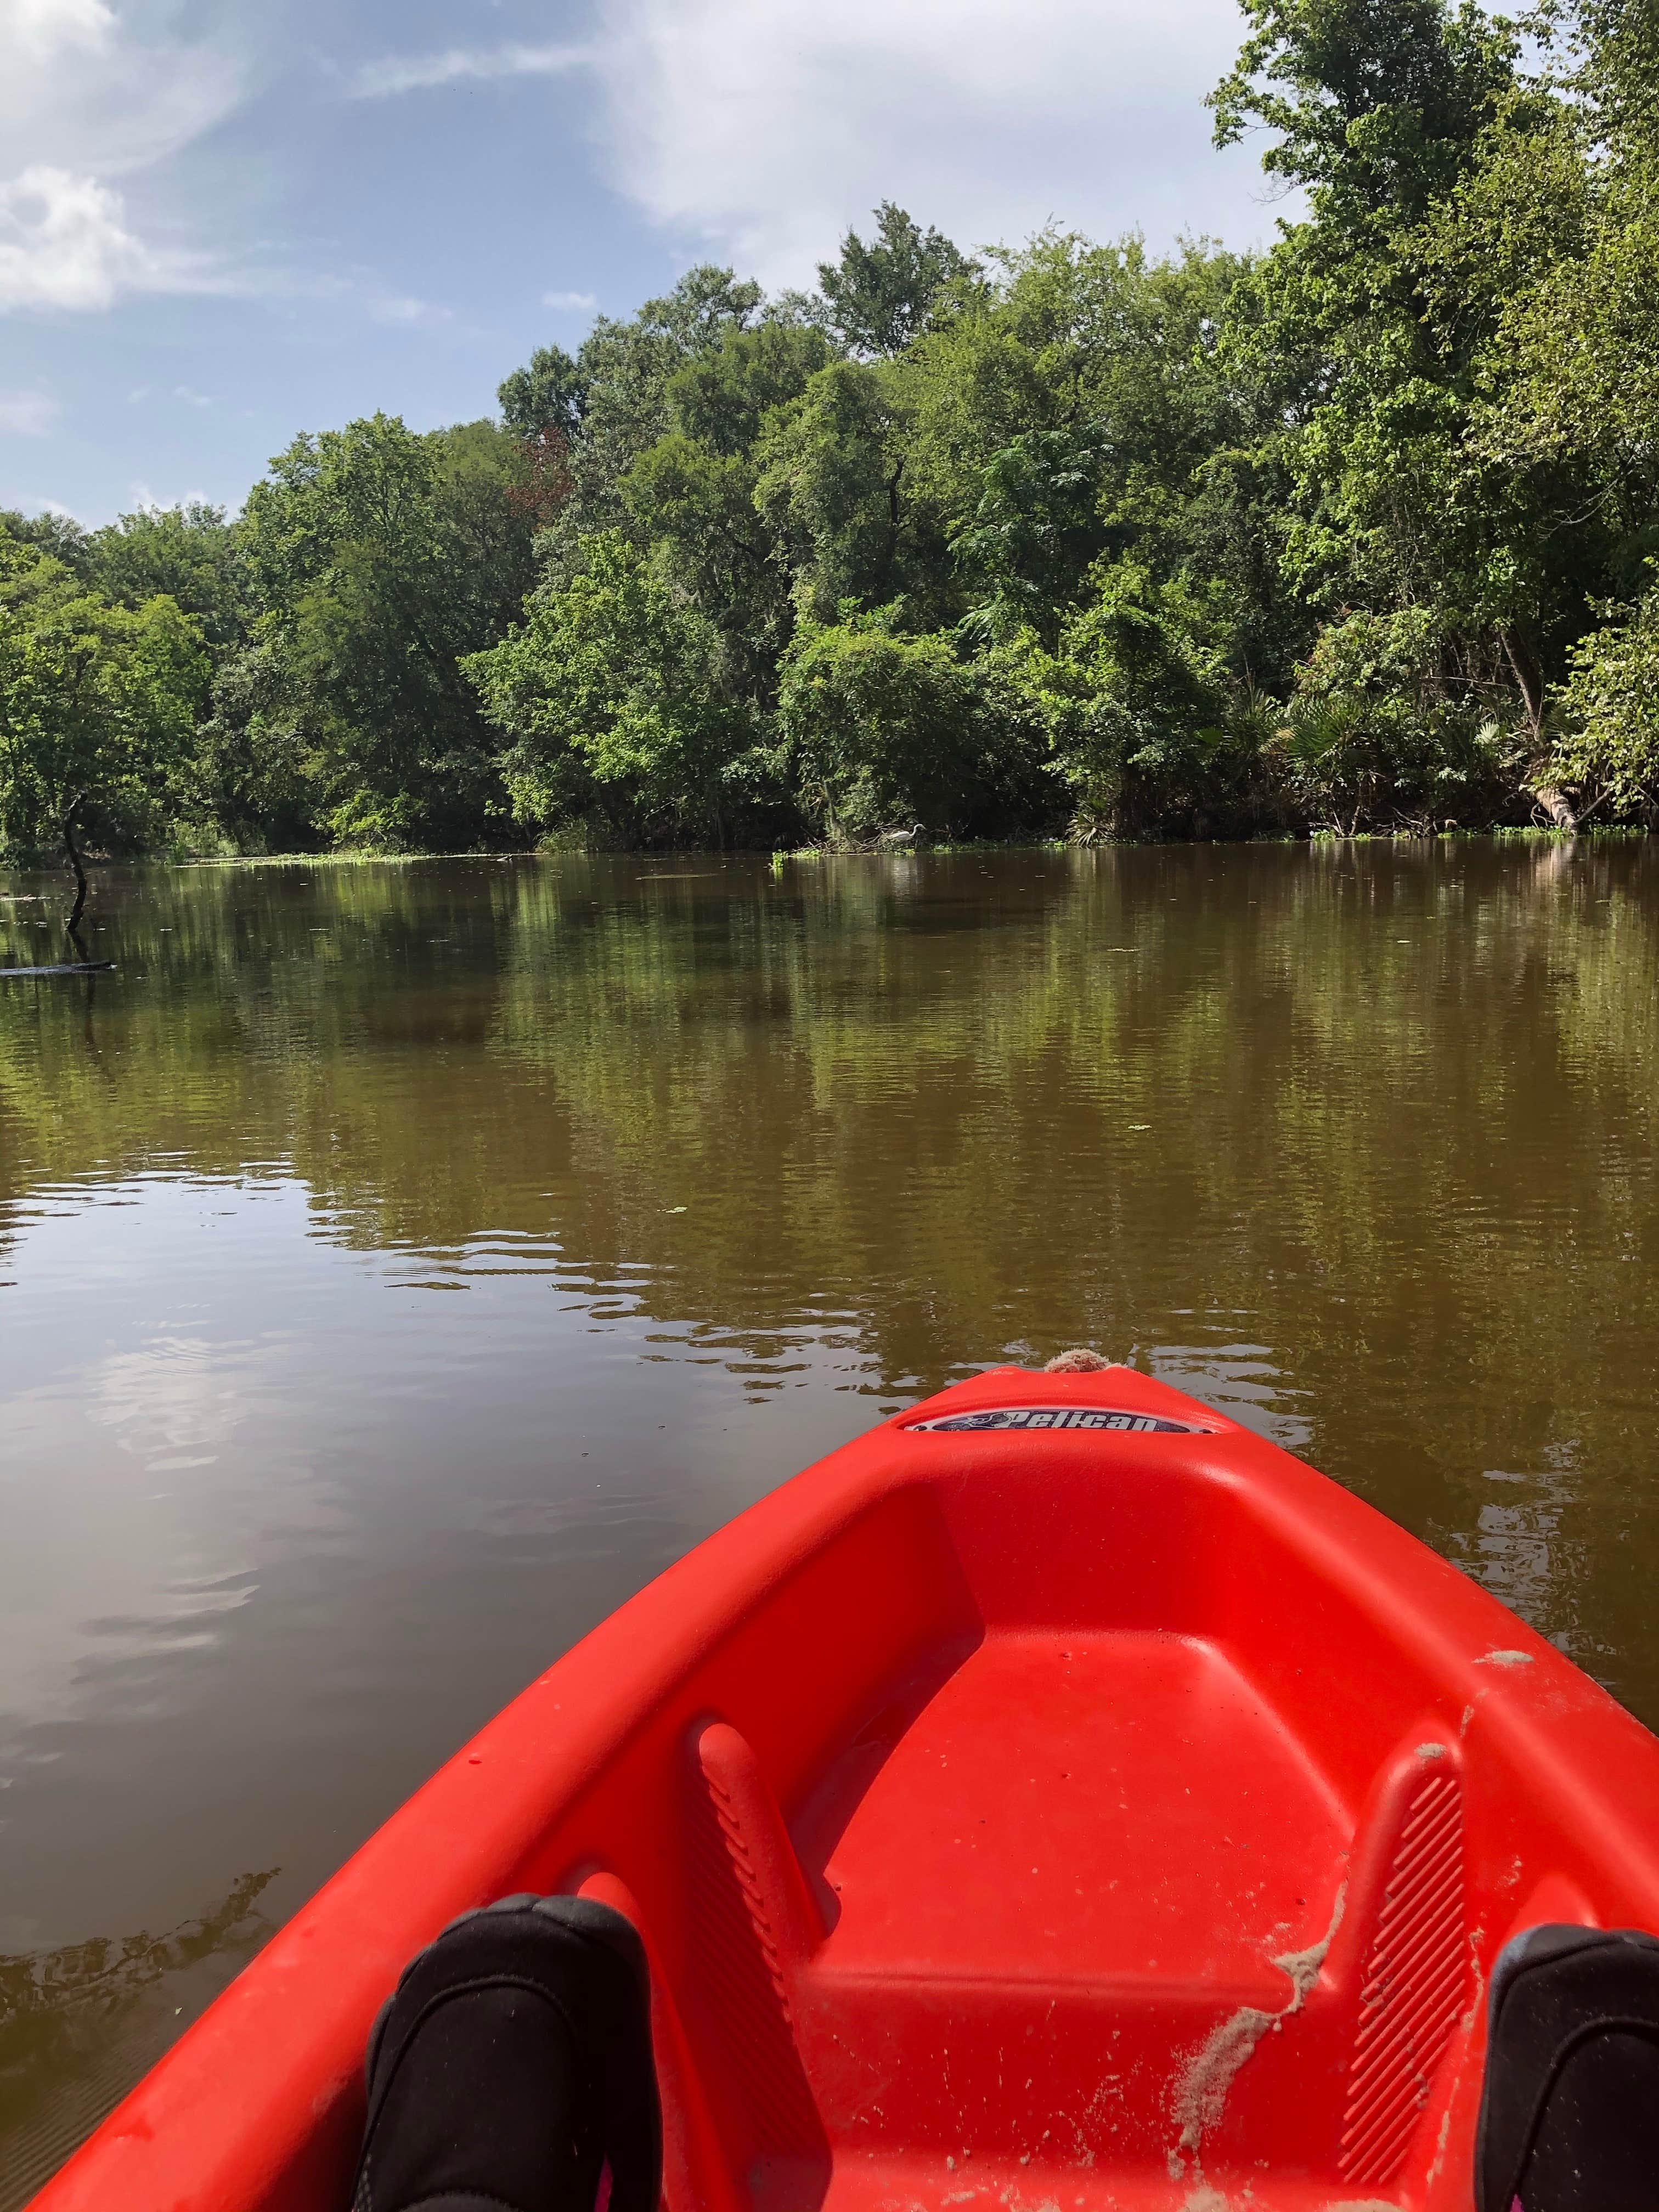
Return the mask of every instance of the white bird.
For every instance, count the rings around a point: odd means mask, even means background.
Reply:
[[[893,848],[902,846],[913,846],[918,837],[923,831],[925,825],[918,823],[908,830],[889,830],[878,832],[877,843],[878,848]]]

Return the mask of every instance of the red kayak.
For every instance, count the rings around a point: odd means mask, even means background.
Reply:
[[[534,1683],[400,1810],[270,1945],[35,2201],[43,2212],[282,2212],[344,2207],[362,2122],[365,2036],[402,1964],[456,1913],[507,1892],[580,1890],[629,1914],[651,1956],[670,2212],[1106,2212],[1468,2207],[1488,1971],[1506,1938],[1535,1922],[1659,1926],[1659,1741],[1492,1598],[1364,1504],[1274,1446],[1171,1389],[1116,1367],[1085,1374],[985,1373],[883,1425],[758,1503],[649,1586]]]

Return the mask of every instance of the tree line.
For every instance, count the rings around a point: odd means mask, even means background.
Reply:
[[[1405,833],[1542,821],[1654,824],[1659,796],[1659,0],[1552,0],[1518,26],[1462,0],[1244,0],[1245,44],[1211,101],[1218,143],[1262,131],[1267,176],[1302,197],[1269,250],[1245,255],[1192,240],[1166,255],[1048,229],[1020,246],[968,252],[889,203],[819,270],[817,291],[770,296],[725,268],[699,266],[629,319],[599,317],[575,355],[549,345],[500,386],[500,417],[422,434],[385,414],[294,441],[232,518],[204,505],[131,514],[93,532],[57,518],[0,517],[0,840],[16,850],[88,842],[115,852],[855,843],[900,827],[934,839]]]

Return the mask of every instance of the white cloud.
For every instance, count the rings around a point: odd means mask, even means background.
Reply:
[[[10,32],[20,49],[34,53],[49,53],[66,46],[95,49],[105,43],[113,27],[113,16],[102,0],[9,0],[6,10]]]
[[[452,320],[453,313],[449,308],[414,297],[398,296],[378,296],[369,301],[369,313],[378,321],[416,326],[430,326]]]
[[[149,246],[128,228],[122,194],[91,177],[38,164],[0,187],[0,312],[20,307],[82,310],[107,308],[122,292],[198,292],[223,289],[223,283],[202,255]]]
[[[969,246],[1018,240],[1052,219],[1105,236],[1140,227],[1157,243],[1183,229],[1217,231],[1240,240],[1271,233],[1253,153],[1212,154],[1203,96],[1230,63],[1241,33],[1234,0],[603,0],[599,64],[609,97],[611,150],[619,183],[654,218],[773,283],[801,282],[880,198],[893,198]]]
[[[28,516],[52,515],[70,522],[76,522],[81,519],[76,512],[65,504],[54,499],[27,495],[9,496],[8,505]]]
[[[215,289],[205,257],[151,241],[135,229],[124,195],[110,180],[146,169],[176,152],[228,112],[240,95],[240,73],[228,55],[204,43],[139,35],[102,0],[0,0],[0,139],[7,167],[0,175],[0,312],[13,308],[101,309],[124,292]]]
[[[129,486],[130,511],[137,513],[161,513],[178,507],[187,507],[194,504],[212,504],[206,492],[198,489],[186,489],[172,497],[160,498],[144,479],[132,479]]]
[[[173,395],[176,399],[198,409],[210,408],[215,403],[210,396],[200,394],[183,384],[174,386]]]
[[[179,149],[228,112],[241,96],[241,72],[229,55],[212,45],[161,36],[145,40],[118,19],[103,0],[0,0],[0,137],[10,175],[40,164],[104,179],[142,168]]]
[[[386,58],[362,66],[349,88],[354,98],[380,98],[468,81],[564,74],[589,62],[592,51],[583,46],[507,45],[488,49],[451,49],[430,55]]]
[[[590,292],[573,290],[552,290],[542,295],[542,305],[554,310],[593,312],[599,305],[597,295]]]
[[[60,402],[52,395],[43,391],[0,391],[0,432],[37,437],[47,434],[61,411]]]

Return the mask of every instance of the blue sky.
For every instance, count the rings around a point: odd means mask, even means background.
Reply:
[[[1229,62],[1240,36],[1234,0],[0,0],[0,506],[60,507],[93,525],[138,504],[201,495],[231,507],[291,436],[384,407],[421,428],[490,412],[500,378],[550,337],[574,347],[597,310],[624,315],[696,259],[720,258],[774,285],[811,283],[814,264],[884,196],[970,246],[1019,239],[1049,219],[1105,237],[1137,227],[1156,245],[1188,228],[1243,245],[1271,235],[1274,216],[1249,148],[1214,154],[1201,98]]]

